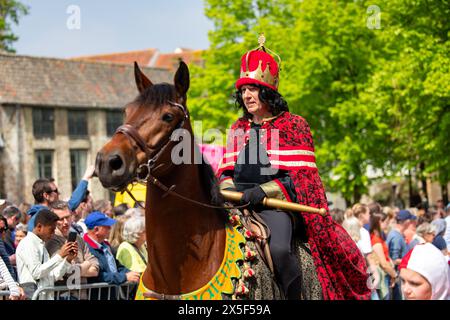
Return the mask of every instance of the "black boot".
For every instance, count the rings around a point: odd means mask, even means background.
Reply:
[[[298,277],[296,279],[292,281],[288,288],[287,292],[287,296],[286,294],[288,300],[300,300],[301,298],[301,279],[302,278]]]

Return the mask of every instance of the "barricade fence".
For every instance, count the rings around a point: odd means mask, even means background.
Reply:
[[[127,282],[120,285],[117,285],[105,283],[99,283],[85,284],[68,287],[69,286],[54,286],[39,288],[35,291],[31,297],[26,298],[30,300],[49,300],[47,299],[56,300],[133,300],[137,287],[136,283]],[[10,295],[10,291],[0,291],[0,300],[8,300]]]
[[[0,301],[3,300],[8,300],[10,295],[10,291],[4,290],[0,290]]]
[[[137,284],[135,283],[126,282],[126,283],[119,285],[104,283],[98,283],[84,284],[70,287],[66,286],[56,286],[40,288],[36,290],[30,300],[38,300],[47,299],[51,297],[55,300],[133,300],[137,286]]]

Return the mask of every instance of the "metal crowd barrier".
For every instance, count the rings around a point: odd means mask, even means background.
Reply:
[[[0,300],[8,300],[10,295],[10,291],[0,291]]]
[[[138,284],[127,282],[126,283],[119,285],[104,283],[100,283],[84,284],[72,287],[62,286],[56,286],[40,288],[36,290],[30,300],[39,300],[40,296],[45,293],[53,293],[55,300],[114,300],[127,300],[134,299],[134,294]]]

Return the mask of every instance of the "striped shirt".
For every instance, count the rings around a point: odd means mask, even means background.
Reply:
[[[0,284],[5,283],[6,283],[6,285],[9,289],[11,296],[20,296],[20,293],[19,288],[17,284],[14,280],[9,271],[5,263],[1,257],[0,260]]]

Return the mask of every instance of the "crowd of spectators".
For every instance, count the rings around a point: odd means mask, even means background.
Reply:
[[[366,260],[371,281],[370,286],[372,290],[371,300],[450,300],[450,259],[448,249],[450,245],[450,204],[445,205],[441,199],[435,206],[428,208],[422,204],[417,208],[402,209],[395,207],[383,207],[377,203],[364,204],[358,203],[344,211],[339,209],[330,210],[333,220],[343,226],[355,242]]]
[[[129,208],[126,203],[113,207],[110,201],[93,199],[87,188],[94,171],[93,167],[89,167],[71,196],[65,201],[61,200],[60,193],[54,179],[40,179],[35,182],[31,191],[35,200],[33,205],[25,203],[16,205],[6,200],[0,200],[0,290],[8,290],[10,300],[30,299],[38,288],[68,285],[75,281],[79,284],[104,283],[119,285],[126,283],[137,284],[147,265],[145,218],[143,210],[139,208]],[[450,204],[445,205],[441,200],[436,206],[429,208],[422,206],[418,208],[401,209],[394,207],[383,207],[377,203],[364,204],[358,203],[344,210],[334,209],[329,212],[335,221],[343,226],[359,248],[367,263],[373,300],[450,299],[449,253],[450,243]],[[87,292],[83,291],[58,296],[59,299],[87,299]],[[43,292],[38,299],[55,299],[53,292]],[[99,298],[108,298],[101,294]]]
[[[106,283],[112,285],[137,284],[147,263],[147,257],[144,213],[142,209],[130,208],[125,203],[114,208],[109,200],[94,200],[87,189],[94,172],[94,167],[88,167],[81,181],[67,201],[61,200],[60,193],[54,179],[38,179],[34,183],[31,191],[35,200],[34,205],[24,203],[17,205],[7,200],[0,200],[0,291],[9,291],[9,300],[31,299],[36,290],[48,287],[73,285],[77,284]],[[58,295],[58,299],[72,300],[88,298],[86,290]],[[56,298],[52,291],[43,291],[37,298],[44,300],[52,300]],[[110,290],[101,292],[100,299],[115,298],[114,285]]]

